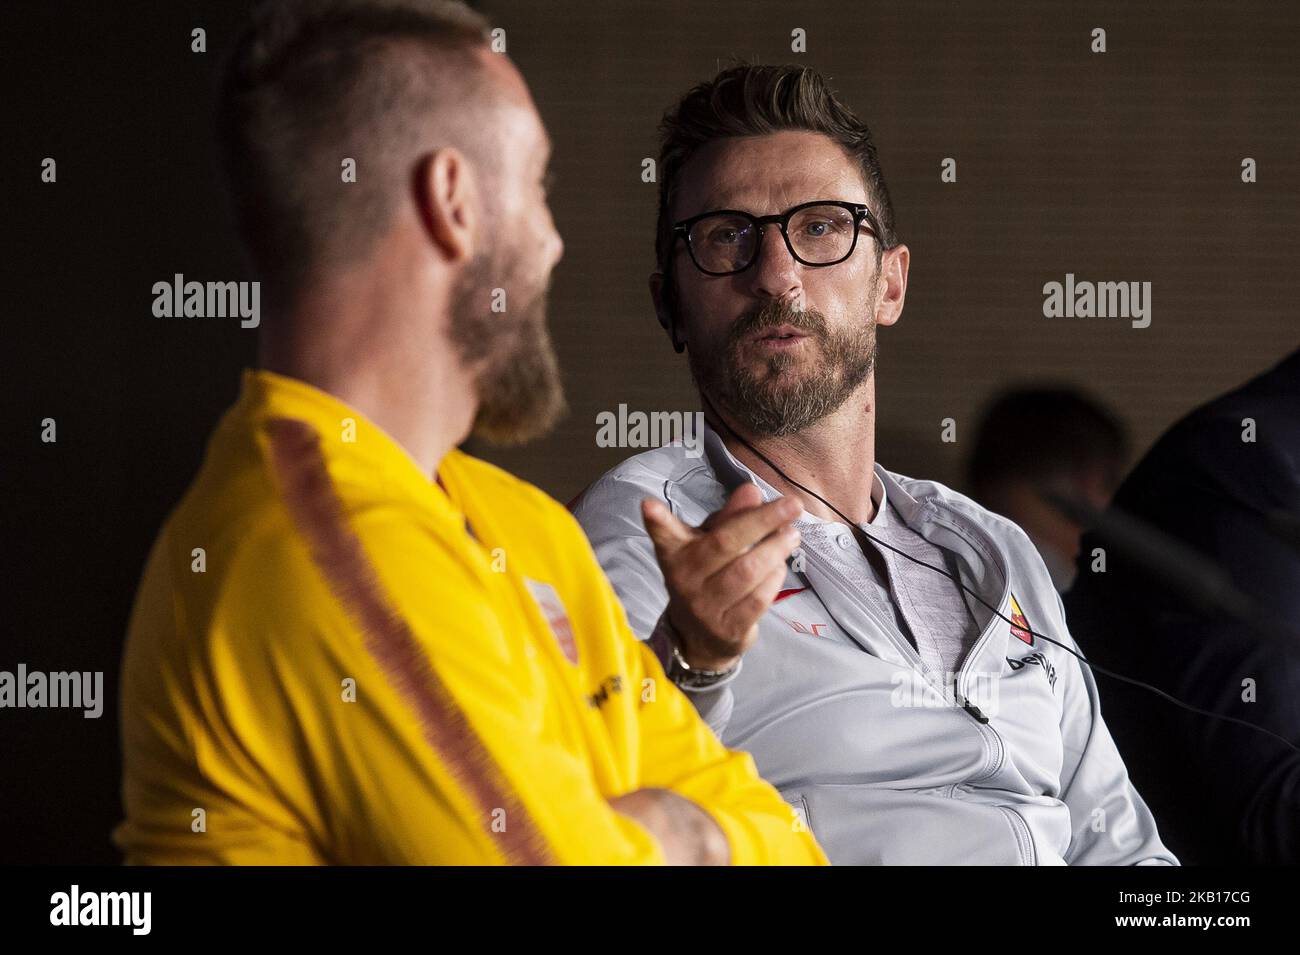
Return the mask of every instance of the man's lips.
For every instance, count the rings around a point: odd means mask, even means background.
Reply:
[[[754,336],[753,340],[759,342],[793,342],[808,337],[807,333],[791,325],[782,325],[774,328],[765,329]]]
[[[751,339],[751,343],[764,350],[786,350],[799,348],[802,342],[810,336],[806,332],[789,325],[784,325],[773,328],[768,328],[758,333]]]

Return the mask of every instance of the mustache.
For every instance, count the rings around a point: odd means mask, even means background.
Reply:
[[[821,340],[827,335],[827,322],[825,316],[815,309],[801,310],[783,301],[769,301],[743,314],[732,326],[728,334],[729,342],[735,344],[749,339],[767,329],[787,325]]]

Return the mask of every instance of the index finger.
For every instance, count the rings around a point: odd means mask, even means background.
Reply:
[[[690,545],[698,554],[697,570],[703,575],[710,575],[744,553],[768,536],[793,521],[802,512],[798,501],[789,497],[782,498],[726,517]]]
[[[734,490],[724,503],[723,507],[709,515],[699,526],[699,530],[708,532],[732,515],[754,508],[760,507],[764,503],[761,490],[753,483],[744,483]]]

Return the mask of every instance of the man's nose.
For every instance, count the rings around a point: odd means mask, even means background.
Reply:
[[[762,231],[755,261],[751,269],[751,288],[755,295],[773,298],[786,298],[799,292],[802,286],[799,263],[793,258],[784,240],[779,226],[772,224],[766,226]]]

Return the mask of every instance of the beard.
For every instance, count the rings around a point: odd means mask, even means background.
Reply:
[[[848,329],[832,331],[824,315],[816,310],[799,310],[784,300],[770,300],[739,318],[722,338],[701,342],[698,336],[692,336],[688,356],[691,373],[700,391],[724,406],[737,423],[755,436],[776,437],[799,432],[839,409],[874,370],[877,350],[873,299],[866,312],[869,321]],[[775,352],[756,362],[752,352],[755,335],[786,324],[809,336],[797,353]]]
[[[452,297],[451,337],[463,363],[474,368],[478,405],[471,435],[498,446],[521,444],[547,433],[566,410],[558,361],[546,327],[546,284],[519,307],[519,289],[506,288],[507,312],[493,312],[485,303],[484,294],[505,271],[484,253],[468,265]]]

